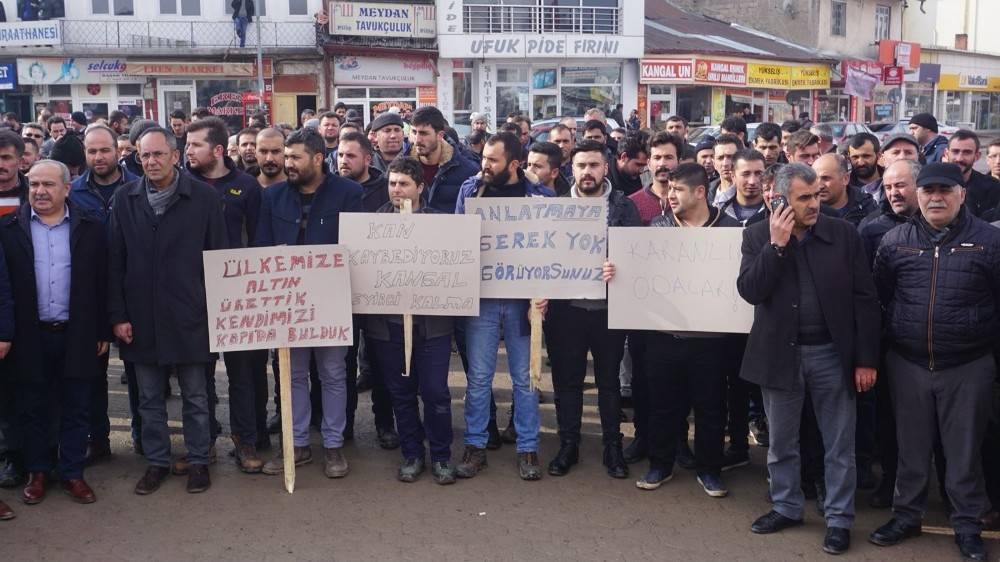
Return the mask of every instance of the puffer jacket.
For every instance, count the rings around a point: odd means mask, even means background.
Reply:
[[[1000,230],[975,217],[963,206],[951,229],[937,243],[932,236],[936,233],[919,214],[885,234],[874,261],[874,274],[884,313],[886,334],[891,348],[908,361],[926,366],[930,370],[950,368],[968,363],[992,352],[1000,329]]]

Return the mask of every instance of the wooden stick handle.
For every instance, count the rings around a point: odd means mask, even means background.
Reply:
[[[542,363],[541,358],[543,327],[543,318],[542,313],[537,307],[538,299],[531,299],[529,306],[530,336],[530,360],[529,364],[530,386],[532,390],[537,389],[541,381],[541,375]]]
[[[279,348],[278,352],[279,366],[279,378],[281,405],[282,448],[284,464],[284,481],[286,489],[290,494],[294,492],[295,484],[295,470],[292,403],[291,388],[291,364],[289,348]]]
[[[409,376],[410,372],[410,366],[412,354],[412,349],[413,337],[412,333],[413,329],[413,316],[410,314],[403,314],[404,350],[404,361],[403,376]],[[403,199],[400,214],[412,214],[412,201],[408,199]]]

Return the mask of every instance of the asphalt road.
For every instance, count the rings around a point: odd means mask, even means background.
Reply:
[[[172,477],[152,496],[138,497],[131,490],[146,468],[142,459],[131,452],[126,390],[118,381],[121,364],[113,360],[110,377],[114,459],[86,471],[99,499],[94,505],[79,506],[54,489],[40,506],[23,506],[11,490],[0,490],[0,497],[16,508],[19,518],[0,524],[0,561],[103,561],[294,560],[353,561],[428,560],[443,561],[522,560],[569,561],[612,560],[822,560],[823,521],[810,504],[804,526],[768,537],[749,533],[750,521],[767,511],[764,459],[766,449],[754,448],[752,465],[724,474],[731,496],[715,500],[703,494],[692,473],[678,468],[674,480],[653,492],[636,490],[634,482],[646,465],[634,465],[630,480],[612,480],[602,469],[595,389],[587,389],[581,463],[567,476],[526,483],[518,479],[512,445],[489,453],[489,468],[474,479],[443,488],[434,484],[427,474],[413,485],[394,480],[400,453],[377,448],[367,394],[362,395],[355,440],[345,448],[352,474],[342,480],[325,479],[319,462],[299,468],[295,494],[285,493],[281,477],[241,474],[227,455],[232,443],[219,438],[219,463],[212,468],[213,486],[206,494],[185,494],[183,478]],[[887,550],[866,543],[865,536],[889,517],[888,512],[868,509],[865,492],[859,494],[854,546],[843,560],[958,560],[952,537],[928,534]],[[547,376],[543,386],[541,460],[546,464],[558,447],[550,382]],[[451,376],[455,432],[454,461],[460,457],[464,377],[456,357]],[[219,418],[228,432],[227,381],[221,361],[217,376],[220,395]],[[181,400],[175,396],[169,403],[176,455],[183,449],[179,426]],[[503,425],[511,393],[508,375],[496,377]],[[937,494],[932,492],[927,525],[946,525]],[[1000,541],[990,541],[991,560],[999,560]],[[319,435],[313,435],[314,458],[322,458]],[[623,432],[631,436],[631,424],[623,424]]]

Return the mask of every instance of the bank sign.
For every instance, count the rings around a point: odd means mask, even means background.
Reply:
[[[33,21],[0,23],[0,47],[17,47],[61,45],[62,37],[59,20],[47,20],[45,21]]]
[[[349,2],[334,1],[329,3],[330,24],[329,31],[331,35],[433,38],[436,36],[436,16],[434,4],[425,5]]]

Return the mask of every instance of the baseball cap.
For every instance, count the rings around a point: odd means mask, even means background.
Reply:
[[[916,181],[916,184],[918,188],[934,185],[939,185],[951,187],[956,186],[964,186],[964,180],[961,169],[957,164],[949,163],[932,163],[924,166],[921,170]]]
[[[916,139],[911,135],[907,133],[897,133],[888,137],[882,145],[882,150],[884,151],[888,149],[890,145],[898,141],[902,141],[907,142],[915,147],[919,153],[922,147]]]

